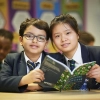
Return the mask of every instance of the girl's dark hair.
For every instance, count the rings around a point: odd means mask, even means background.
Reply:
[[[24,32],[28,26],[32,25],[39,29],[44,30],[46,33],[46,39],[49,40],[50,35],[49,37],[50,34],[49,27],[48,23],[42,20],[35,18],[30,18],[32,19],[27,19],[23,22],[21,23],[19,31],[19,35],[23,37],[24,33]]]
[[[70,26],[78,35],[78,25],[76,19],[72,16],[68,14],[62,14],[58,16],[57,16],[51,21],[50,26],[50,36],[51,42],[54,48],[55,48],[53,44],[52,32],[54,28],[57,24],[62,23],[70,25]]]

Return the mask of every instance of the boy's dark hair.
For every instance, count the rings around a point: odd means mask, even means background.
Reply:
[[[58,16],[57,16],[51,21],[50,28],[50,36],[51,42],[54,48],[52,36],[52,31],[55,26],[60,23],[71,25],[70,26],[79,36],[78,31],[78,25],[76,19],[72,16],[68,14],[62,14]]]
[[[27,27],[31,25],[36,27],[37,28],[45,31],[46,33],[46,39],[49,40],[49,34],[50,36],[49,28],[49,24],[48,26],[47,22],[44,21],[36,18],[30,18],[32,19],[27,19],[23,22],[21,23],[19,31],[19,35],[23,37],[24,33],[24,31],[25,31]]]
[[[12,32],[4,29],[0,29],[0,36],[1,36],[10,40],[11,41],[12,41],[14,37]]]

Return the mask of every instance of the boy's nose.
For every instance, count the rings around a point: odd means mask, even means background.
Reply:
[[[34,37],[32,41],[33,42],[37,42],[38,41],[37,37]]]

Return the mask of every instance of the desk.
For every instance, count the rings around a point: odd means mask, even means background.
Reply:
[[[45,92],[32,92],[18,93],[6,93],[0,92],[0,100],[100,100],[100,91],[95,91],[91,90],[93,91],[66,91],[58,92],[60,91]]]

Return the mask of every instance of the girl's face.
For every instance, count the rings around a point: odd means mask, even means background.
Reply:
[[[52,31],[52,35],[53,41],[56,46],[59,50],[63,52],[64,55],[69,56],[73,56],[76,50],[78,45],[78,41],[79,37],[77,33],[67,24],[63,23],[60,23],[58,24],[54,27]]]

